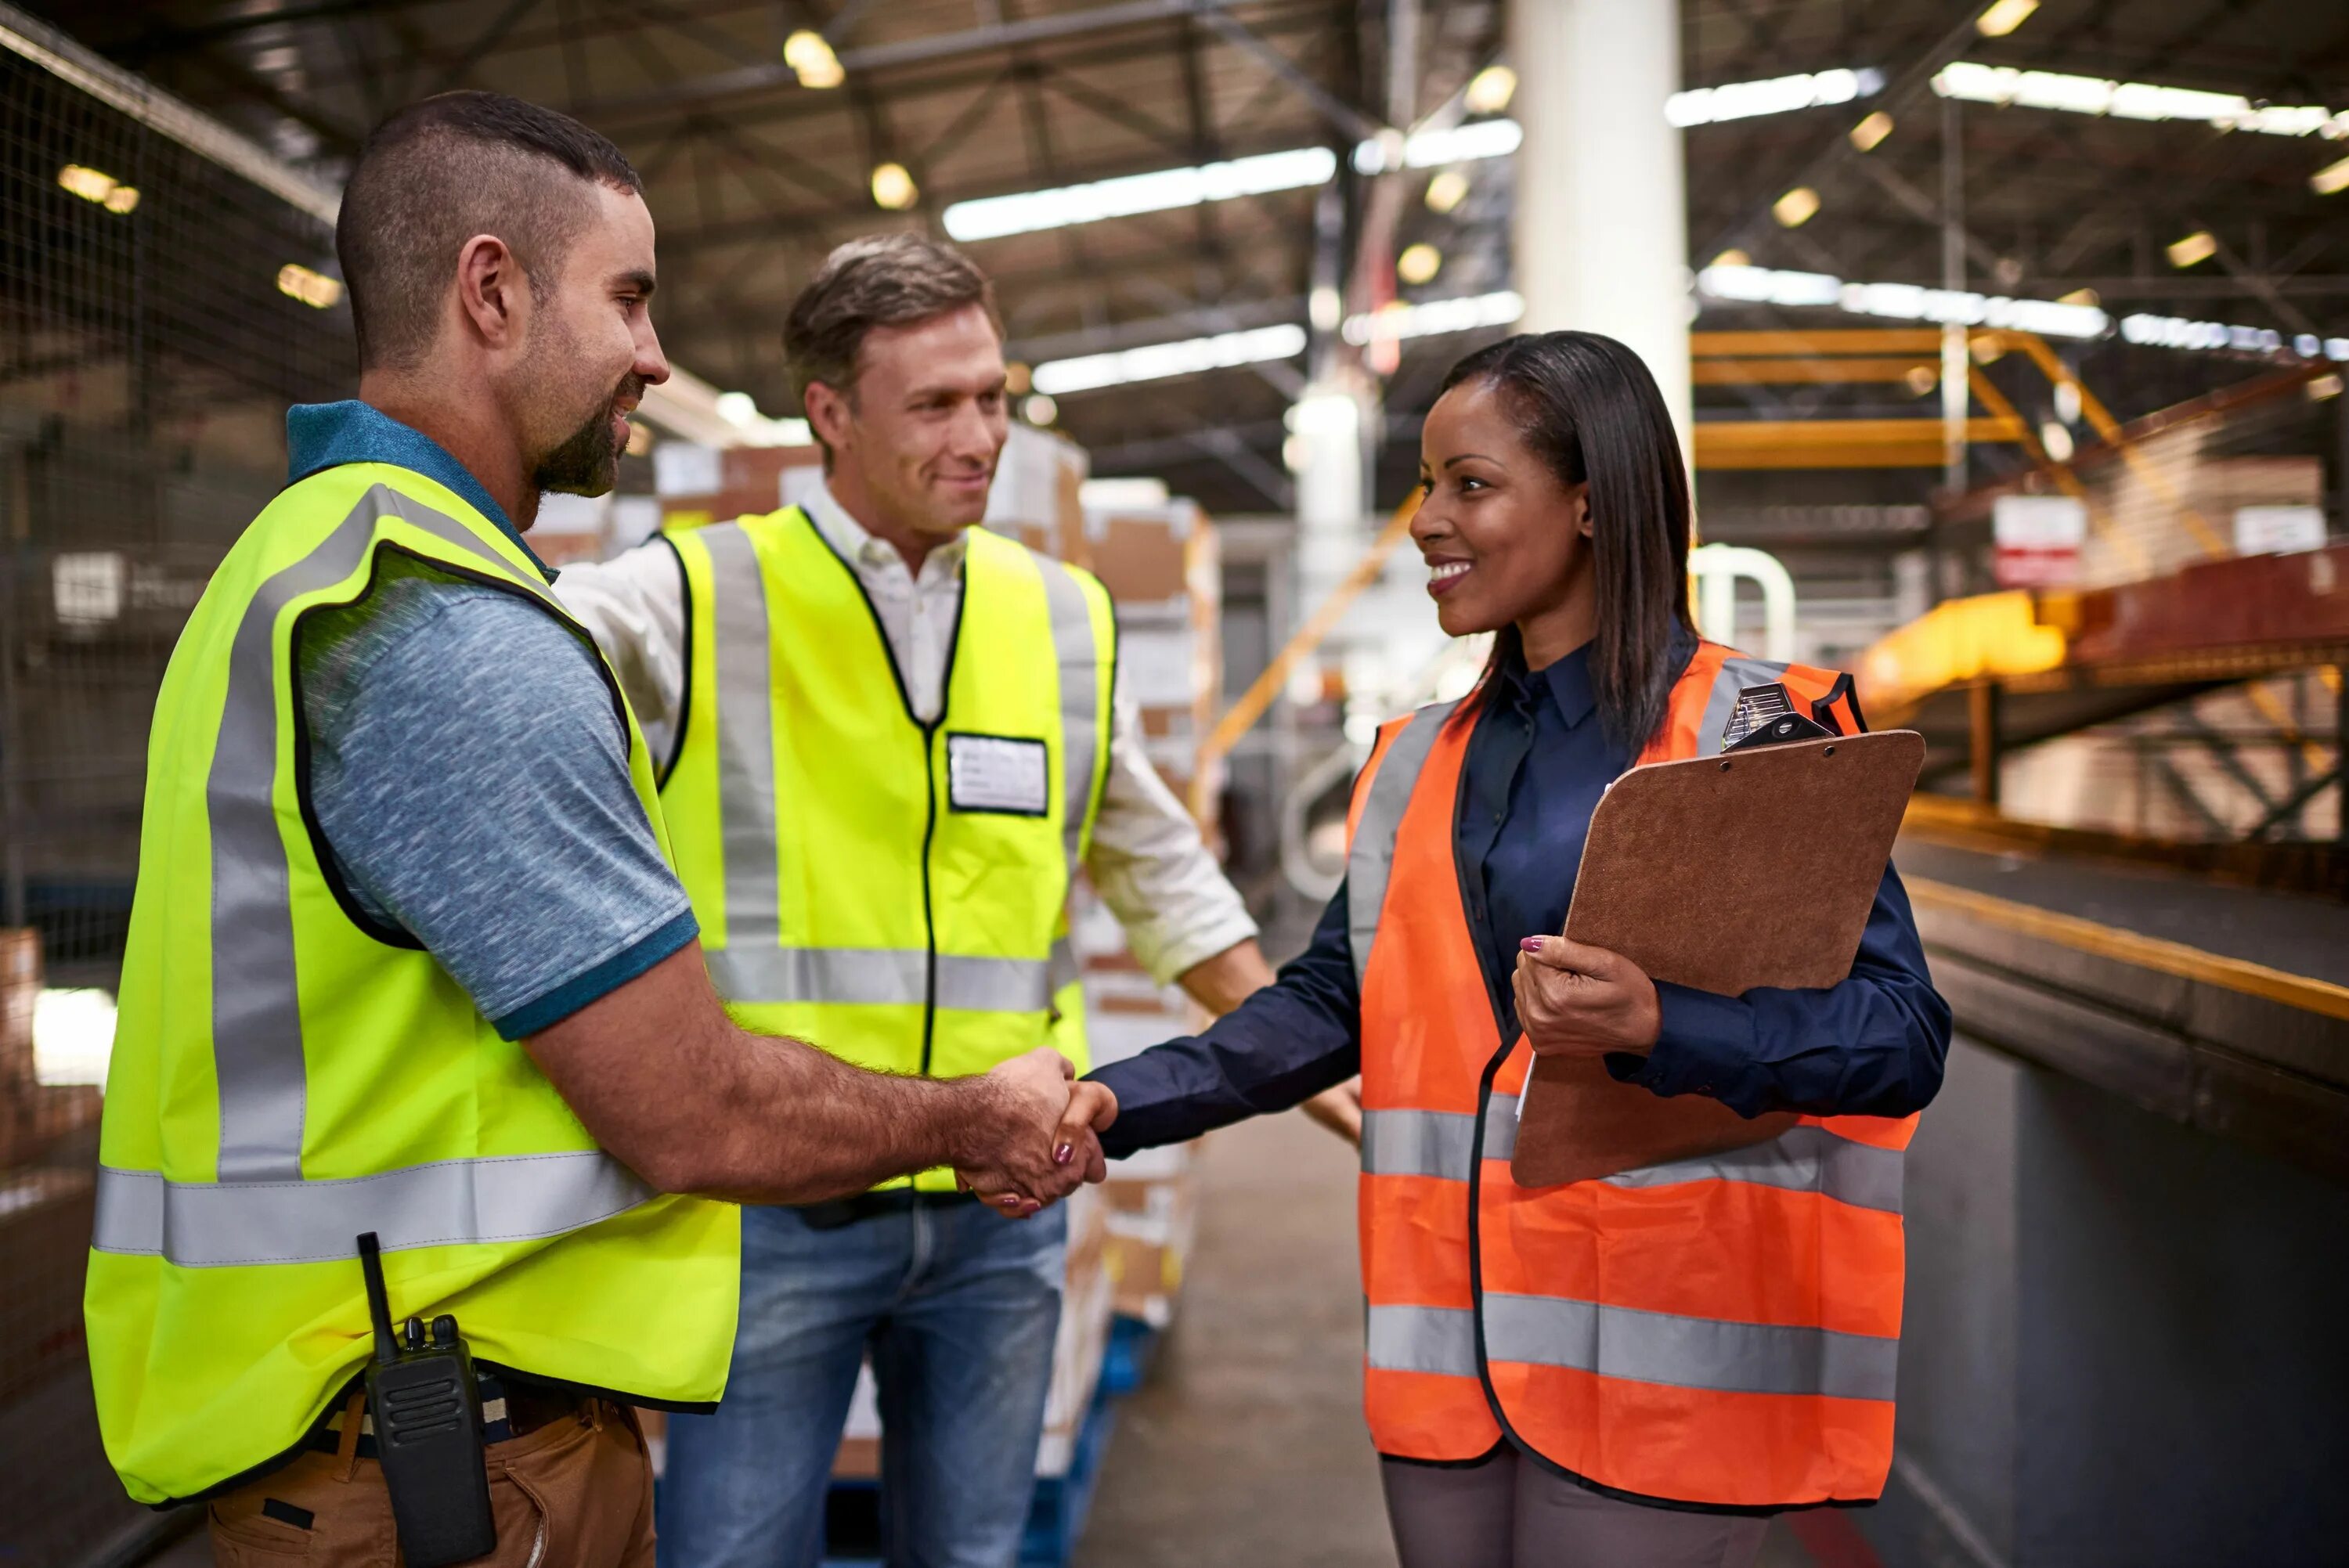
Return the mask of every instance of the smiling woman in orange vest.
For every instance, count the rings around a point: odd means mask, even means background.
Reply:
[[[1412,529],[1445,632],[1499,634],[1475,689],[1385,725],[1353,790],[1348,872],[1304,955],[1210,1029],[1099,1070],[1121,1108],[1102,1144],[1114,1156],[1289,1106],[1361,1072],[1363,1115],[1360,1222],[1367,1315],[1366,1408],[1403,1568],[1750,1564],[1774,1511],[1875,1501],[1890,1465],[1903,1270],[1900,1165],[1918,1113],[1939,1088],[1951,1016],[1931,985],[1903,890],[1888,865],[1850,978],[1828,989],[1716,996],[1651,980],[1625,958],[1559,937],[1592,808],[1626,768],[1716,751],[1741,688],[1782,682],[1799,707],[1842,734],[1863,727],[1847,676],[1749,659],[1696,637],[1686,607],[1691,502],[1679,443],[1650,371],[1619,342],[1564,331],[1509,338],[1457,364],[1423,428],[1422,503]],[[1658,1095],[1706,1095],[1745,1115],[1796,1113],[1780,1136],[1744,1149],[1545,1189],[1517,1187],[1510,1173],[1517,1099],[1537,1054],[1599,1057],[1615,1078]]]

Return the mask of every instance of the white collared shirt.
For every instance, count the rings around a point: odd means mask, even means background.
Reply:
[[[1151,766],[1122,670],[1113,693],[1110,765],[1086,868],[1091,882],[1124,929],[1136,960],[1162,984],[1257,933],[1242,900],[1209,852],[1189,814]],[[656,758],[668,755],[683,698],[686,631],[682,578],[673,552],[657,539],[608,562],[565,566],[554,591],[560,600],[592,633],[611,661]],[[802,502],[811,519],[854,572],[878,616],[916,717],[926,723],[938,717],[958,616],[967,541],[959,536],[929,551],[918,573],[908,569],[900,552],[857,523],[823,485]]]

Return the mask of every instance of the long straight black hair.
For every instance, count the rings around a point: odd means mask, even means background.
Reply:
[[[1618,340],[1586,331],[1516,335],[1469,355],[1451,367],[1441,392],[1475,380],[1498,391],[1525,440],[1565,486],[1587,484],[1597,614],[1589,670],[1597,710],[1609,740],[1638,749],[1661,725],[1677,670],[1671,652],[1676,632],[1692,634],[1686,577],[1692,507],[1679,440],[1654,377],[1637,354]],[[1479,686],[1479,694],[1511,655],[1523,653],[1515,625],[1501,629]]]

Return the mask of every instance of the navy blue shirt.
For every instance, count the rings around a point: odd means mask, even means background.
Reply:
[[[1730,998],[1658,982],[1661,1030],[1650,1055],[1606,1057],[1613,1076],[1663,1095],[1705,1092],[1749,1118],[1770,1110],[1899,1116],[1920,1109],[1940,1088],[1951,1012],[1933,988],[1903,888],[1888,866],[1848,979],[1826,990],[1758,989]],[[1631,764],[1631,748],[1609,740],[1596,714],[1585,649],[1531,674],[1516,663],[1495,673],[1466,753],[1455,825],[1456,863],[1476,871],[1466,882],[1468,922],[1496,1006],[1516,1033],[1512,984],[1521,937],[1561,932],[1592,812],[1608,785]],[[1092,1073],[1119,1097],[1120,1117],[1102,1140],[1111,1157],[1186,1139],[1248,1116],[1287,1109],[1360,1071],[1360,1009],[1342,885],[1323,913],[1307,950],[1267,986],[1199,1036],[1179,1038]]]

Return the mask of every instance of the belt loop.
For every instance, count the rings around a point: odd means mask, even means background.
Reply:
[[[345,1482],[356,1480],[358,1460],[357,1453],[367,1407],[366,1392],[363,1387],[352,1390],[346,1402],[343,1425],[336,1451],[336,1460]]]

